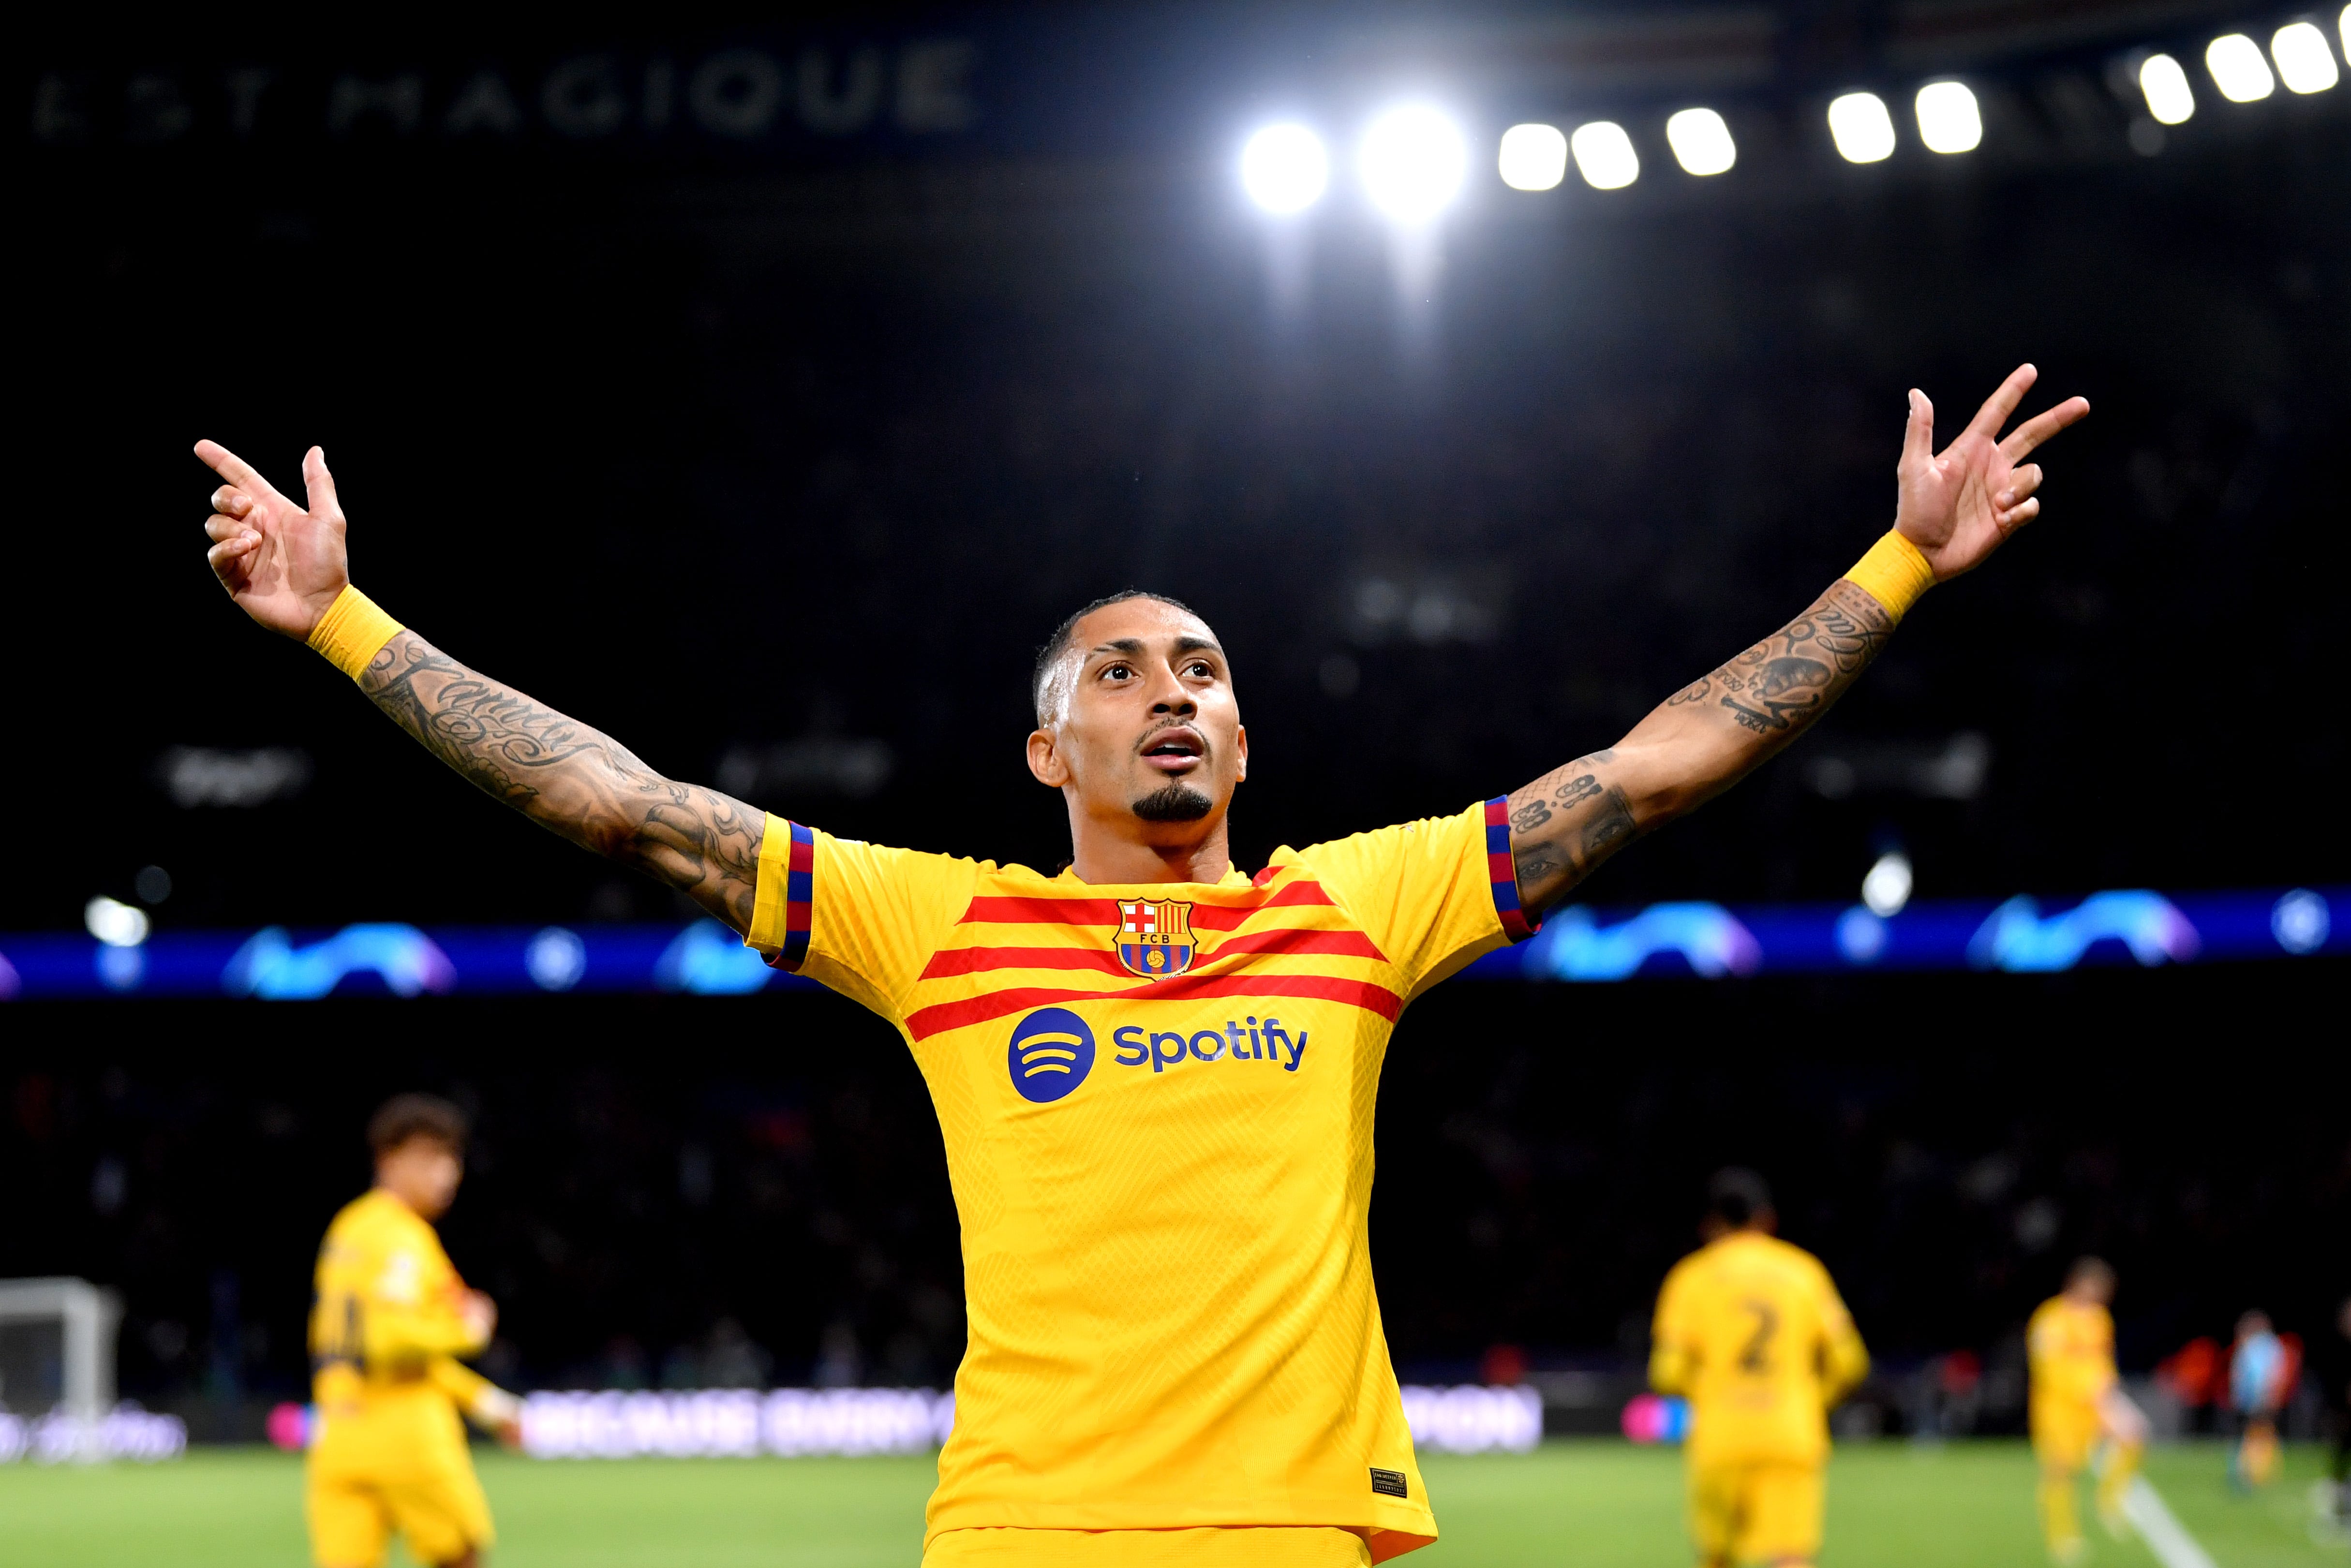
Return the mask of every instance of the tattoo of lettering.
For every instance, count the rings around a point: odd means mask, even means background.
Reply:
[[[486,793],[581,846],[629,864],[684,893],[738,930],[747,930],[753,907],[765,813],[719,792],[664,778],[611,738],[456,663],[412,632],[402,631],[377,653],[360,683],[364,695],[436,757]]]
[[[1892,619],[1863,591],[1841,580],[1804,613],[1770,639],[1752,647],[1668,702],[1668,706],[1703,698],[1716,686],[1721,689],[1719,704],[1736,724],[1761,737],[1789,738],[1821,715],[1878,653],[1893,628]]]

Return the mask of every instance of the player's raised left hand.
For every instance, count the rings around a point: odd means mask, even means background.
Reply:
[[[1938,581],[1948,580],[1978,566],[2006,538],[2038,515],[2040,503],[2034,494],[2043,478],[2040,465],[2022,462],[2033,449],[2089,413],[2088,401],[2076,395],[2022,423],[2003,440],[1999,433],[2038,377],[2036,368],[2027,363],[2012,372],[1980,409],[1970,425],[1938,455],[1933,451],[1933,406],[1922,391],[1910,392],[1910,415],[1898,469],[1897,529],[1929,560]]]
[[[302,464],[308,505],[296,505],[235,454],[207,439],[195,444],[195,455],[227,481],[213,493],[214,516],[207,519],[208,562],[235,601],[260,624],[291,637],[305,639],[349,580],[344,517],[320,447],[310,447]]]

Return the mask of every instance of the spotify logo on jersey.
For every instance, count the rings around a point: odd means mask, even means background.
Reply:
[[[1055,1102],[1071,1093],[1086,1078],[1096,1057],[1094,1040],[1089,1026],[1074,1013],[1063,1009],[1043,1009],[1027,1015],[1013,1030],[1008,1050],[1008,1066],[1012,1085],[1024,1099],[1040,1103]]]

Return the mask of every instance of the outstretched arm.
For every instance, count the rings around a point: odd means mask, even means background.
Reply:
[[[612,739],[450,659],[413,631],[400,630],[356,674],[361,691],[423,746],[477,787],[573,842],[638,869],[683,892],[738,931],[749,930],[765,813],[717,791],[664,778]],[[205,441],[196,454],[227,481],[214,493],[208,559],[230,596],[261,625],[308,641],[349,585],[344,521],[321,450],[313,447],[304,461],[308,506],[297,506],[232,453]]]
[[[1792,741],[1832,706],[1881,651],[1907,604],[1880,582],[1876,592],[1849,579],[1839,579],[1795,621],[1666,700],[1615,745],[1559,768],[1510,796],[1511,840],[1521,904],[1532,912],[1553,904],[1625,843],[1719,795]],[[2074,397],[2027,421],[2003,440],[1998,434],[2038,375],[2030,364],[2011,374],[1947,450],[1934,454],[1932,405],[1914,390],[1898,476],[1896,530],[1869,557],[1917,570],[1916,591],[1970,570],[2038,513],[2041,468],[2021,460],[2036,446],[2089,413],[2086,401]]]

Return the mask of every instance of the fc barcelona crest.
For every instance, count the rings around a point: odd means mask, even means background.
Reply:
[[[1191,903],[1170,901],[1118,901],[1120,920],[1114,941],[1121,962],[1130,972],[1146,978],[1159,978],[1182,973],[1191,966],[1196,949],[1190,925]]]

